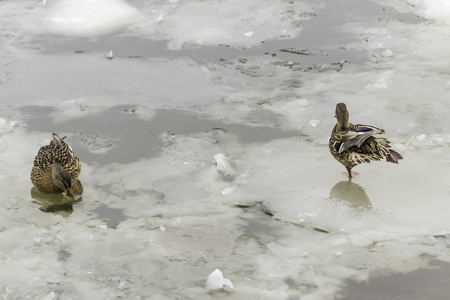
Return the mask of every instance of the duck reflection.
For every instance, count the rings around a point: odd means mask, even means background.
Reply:
[[[331,189],[329,198],[347,202],[350,207],[357,208],[365,208],[369,209],[372,208],[372,204],[363,187],[353,182],[349,179],[348,181],[343,181],[339,182]]]
[[[40,192],[35,186],[30,190],[31,197],[35,200],[32,202],[40,205],[39,209],[44,212],[51,212],[66,217],[70,215],[73,211],[73,204],[81,201],[83,197],[77,197],[75,201],[69,200],[64,194],[60,193],[51,194],[47,193]],[[80,181],[78,179],[75,184],[80,192],[75,194],[76,196],[82,194],[83,188]]]

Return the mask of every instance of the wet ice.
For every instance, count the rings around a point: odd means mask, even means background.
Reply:
[[[446,10],[428,1],[397,2],[381,0],[377,18],[360,18],[343,10],[339,30],[346,38],[331,52],[358,56],[357,63],[328,62],[320,51],[289,57],[265,54],[263,40],[292,39],[292,43],[282,49],[301,48],[302,32],[329,4],[314,6],[307,3],[223,1],[217,7],[210,1],[144,3],[140,1],[121,2],[85,1],[81,4],[65,0],[65,4],[80,9],[89,3],[112,15],[95,16],[76,30],[61,25],[61,35],[50,35],[48,27],[42,26],[49,14],[77,17],[52,2],[2,1],[0,7],[2,70],[0,75],[2,106],[0,112],[1,216],[0,293],[11,299],[93,298],[100,299],[146,297],[202,299],[214,296],[233,299],[262,298],[333,299],[347,279],[365,280],[373,271],[407,272],[424,266],[423,254],[448,261],[448,146],[448,75],[445,67],[448,54]],[[75,204],[69,216],[41,212],[33,200],[29,175],[34,155],[53,131],[65,135],[82,162],[83,201]],[[327,140],[335,121],[333,115],[335,103],[343,101],[348,105],[352,121],[384,128],[393,145],[405,158],[398,166],[381,162],[357,167],[361,175],[350,183],[341,176],[342,168],[328,153]],[[224,44],[262,50],[249,55],[244,50],[232,59],[214,59],[123,56],[119,49],[96,51],[45,53],[46,42],[82,35],[102,34],[120,29],[116,36],[133,35],[141,39],[167,40],[170,50],[205,45]],[[233,291],[209,291],[204,283],[215,268],[233,281]],[[411,22],[384,15],[383,9],[391,7],[423,17]],[[122,19],[116,12],[124,5],[145,18]],[[102,31],[94,32],[95,21],[102,21]],[[117,54],[113,60],[104,59],[109,50]],[[178,20],[189,20],[188,27]]]

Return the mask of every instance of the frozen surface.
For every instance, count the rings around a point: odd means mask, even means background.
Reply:
[[[450,9],[444,1],[395,0],[331,1],[318,5],[313,1],[152,1],[26,1],[0,1],[0,166],[0,216],[0,296],[12,299],[334,299],[350,280],[366,280],[372,273],[407,273],[427,266],[429,257],[450,263],[449,247],[450,135],[449,21]],[[384,128],[394,148],[405,157],[398,165],[381,162],[356,167],[360,175],[350,182],[340,173],[346,170],[330,156],[327,143],[333,125],[335,103],[346,102],[352,121]],[[64,197],[43,199],[32,190],[29,174],[38,148],[48,143],[52,132],[65,136],[82,161],[83,199],[63,211],[56,211]],[[207,289],[207,281],[227,285],[234,288]],[[52,22],[83,19],[82,23],[52,26]],[[41,211],[42,204],[49,206],[53,200],[54,213]],[[226,276],[216,274],[208,281],[208,277],[216,268]],[[112,50],[115,59],[106,58]]]
[[[189,2],[176,0],[172,1],[159,1],[149,4],[138,0],[133,2],[144,11],[147,17],[145,22],[136,25],[137,33],[149,38],[170,40],[167,46],[171,49],[178,49],[187,43],[212,45],[223,44],[244,47],[250,47],[268,39],[291,38],[298,36],[302,29],[301,21],[310,18],[314,11],[311,5],[304,1],[284,1],[256,0],[242,1],[238,0],[212,1],[197,1]]]

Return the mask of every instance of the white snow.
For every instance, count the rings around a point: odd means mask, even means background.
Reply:
[[[87,36],[97,36],[107,34],[116,31],[136,22],[143,20],[141,12],[126,2],[121,0],[60,0],[48,2],[45,6],[46,12],[45,23],[49,28],[50,31],[61,34]]]
[[[406,8],[413,11],[417,14],[427,19],[431,19],[435,21],[443,22],[450,25],[450,2],[443,0],[408,0],[400,2],[396,1],[385,1],[389,4],[394,6],[403,12]]]

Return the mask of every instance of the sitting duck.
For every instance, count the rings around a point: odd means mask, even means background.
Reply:
[[[349,114],[345,103],[337,103],[335,115],[337,122],[333,129],[329,142],[329,149],[334,158],[346,167],[349,178],[353,178],[352,168],[362,163],[369,163],[372,161],[378,161],[384,158],[389,162],[398,164],[398,160],[404,159],[399,153],[392,149],[388,140],[384,138],[376,138],[372,136],[375,134],[384,134],[385,130],[369,125],[362,125],[358,124],[354,125],[349,122]]]
[[[49,145],[41,147],[34,161],[34,164],[31,173],[31,180],[33,184],[39,191],[47,193],[59,193],[64,192],[71,201],[75,200],[73,193],[76,188],[75,183],[81,171],[81,167],[79,159],[68,144],[63,141],[65,137],[61,138],[53,132],[53,138]]]

